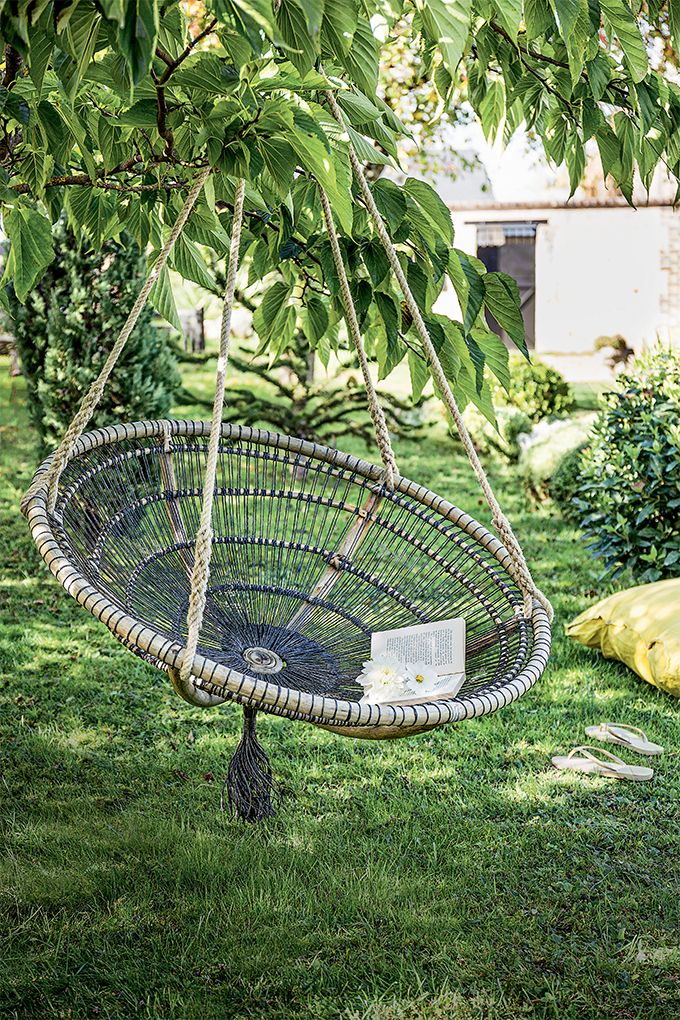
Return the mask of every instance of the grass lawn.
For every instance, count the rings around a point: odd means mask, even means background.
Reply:
[[[393,742],[353,742],[307,726],[261,715],[260,734],[287,795],[277,819],[260,828],[237,825],[219,812],[219,785],[241,729],[239,709],[195,710],[175,697],[166,678],[124,650],[103,626],[79,609],[48,574],[31,542],[17,506],[39,456],[20,392],[11,403],[5,365],[1,367],[0,791],[2,824],[0,1018],[117,1017],[396,1020],[511,1020],[521,1017],[668,1020],[680,1011],[678,832],[680,719],[677,704],[620,666],[565,641],[562,625],[604,589],[579,535],[548,508],[530,512],[512,470],[492,465],[492,476],[542,585],[557,607],[554,657],[540,685],[518,703],[488,718]],[[636,785],[556,773],[549,758],[584,741],[584,726],[608,718],[640,725],[668,749],[652,783]],[[400,442],[401,469],[486,520],[469,468],[448,439],[435,433],[424,442]]]

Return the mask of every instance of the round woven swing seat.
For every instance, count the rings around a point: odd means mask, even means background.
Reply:
[[[213,548],[205,611],[193,668],[195,691],[364,737],[400,736],[492,711],[517,699],[537,681],[547,661],[551,631],[545,610],[535,601],[530,620],[524,616],[522,596],[507,570],[511,557],[500,541],[468,515],[424,487],[402,478],[391,493],[384,487],[382,468],[323,446],[246,427],[223,425],[213,504]],[[62,475],[53,513],[42,490],[28,504],[29,523],[43,558],[65,589],[136,653],[173,674],[183,660],[195,541],[203,495],[202,483],[210,423],[189,421],[146,422],[97,429],[81,437]],[[379,705],[359,704],[363,692],[356,679],[370,653],[372,632],[463,616],[467,628],[466,681],[455,698],[421,704]]]

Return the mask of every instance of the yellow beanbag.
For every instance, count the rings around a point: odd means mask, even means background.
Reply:
[[[622,661],[648,682],[670,694],[680,698],[680,578],[638,586],[616,593],[591,607],[566,626],[566,634],[586,646],[600,649],[604,656]]]

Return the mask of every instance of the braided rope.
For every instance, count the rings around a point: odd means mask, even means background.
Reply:
[[[385,471],[386,485],[389,491],[393,491],[399,473],[385,416],[372,378],[360,328],[335,228],[330,205],[326,192],[319,183],[318,188],[325,222],[333,257],[339,280],[348,329],[359,359],[367,395],[370,415],[373,422],[375,434]]]
[[[227,277],[222,316],[214,401],[213,407],[206,465],[203,480],[203,500],[198,531],[196,537],[189,606],[187,619],[188,631],[186,646],[180,670],[180,679],[184,682],[190,680],[206,603],[206,594],[209,577],[213,535],[212,514],[224,401],[227,366],[230,346],[232,312],[238,266],[245,191],[245,179],[240,179],[235,193],[233,222],[229,253]]]
[[[491,510],[494,525],[510,555],[512,564],[510,571],[524,597],[525,615],[531,616],[533,599],[537,599],[552,620],[553,610],[549,601],[536,585],[534,581],[520,545],[507,518],[500,507],[465,424],[431,338],[399,261],[398,254],[375,202],[367,180],[353,147],[350,142],[348,146],[353,172],[403,295],[431,367],[433,376],[441,391],[448,409],[455,424],[471,465]],[[329,91],[325,93],[333,116],[342,129],[346,130],[343,116],[333,93]]]
[[[207,167],[198,174],[186,199],[185,203],[153,268],[148,276],[100,373],[89,389],[54,455],[47,471],[35,479],[24,496],[21,506],[23,512],[39,490],[47,488],[48,492],[47,504],[49,512],[53,512],[56,504],[59,479],[72,454],[77,442],[91,418],[101,399],[109,378],[137,322],[152,289],[167,261],[169,256],[212,169]]]

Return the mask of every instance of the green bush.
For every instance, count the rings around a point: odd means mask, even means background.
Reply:
[[[592,414],[580,416],[564,421],[547,422],[537,426],[533,434],[531,443],[522,451],[519,462],[520,474],[528,491],[534,498],[542,500],[549,496],[554,499],[553,485],[556,474],[560,469],[565,458],[575,450],[583,447],[594,419]]]
[[[513,463],[518,460],[520,454],[519,435],[531,433],[532,421],[525,413],[514,407],[496,407],[498,429],[495,429],[476,407],[469,405],[464,412],[465,422],[478,451],[483,454],[499,453]],[[457,436],[453,426],[451,434]]]
[[[500,406],[512,406],[525,414],[532,422],[536,423],[550,417],[564,417],[574,408],[574,396],[570,386],[557,370],[536,359],[529,363],[520,355],[510,355],[510,386],[508,391],[498,387],[494,395],[494,402]]]
[[[54,445],[65,431],[90,384],[99,373],[137,295],[146,272],[145,259],[134,242],[123,234],[120,244],[109,242],[96,254],[82,248],[62,221],[54,227],[56,259],[23,305],[10,296],[12,326],[26,379],[31,416],[45,444]],[[180,380],[175,361],[164,333],[152,324],[153,310],[149,305],[143,311],[112,376],[101,403],[92,420],[92,428],[115,420],[166,417]]]
[[[569,520],[576,520],[578,516],[574,501],[580,490],[583,470],[582,463],[583,452],[587,446],[585,440],[562,456],[552,476],[547,482],[547,492],[564,517]]]
[[[639,582],[647,582],[680,575],[680,358],[673,350],[659,346],[647,354],[635,359],[630,372],[619,377],[617,390],[606,395],[587,450],[583,453],[579,496],[575,500],[581,526],[590,542],[593,554],[603,560],[613,577],[628,569]]]

